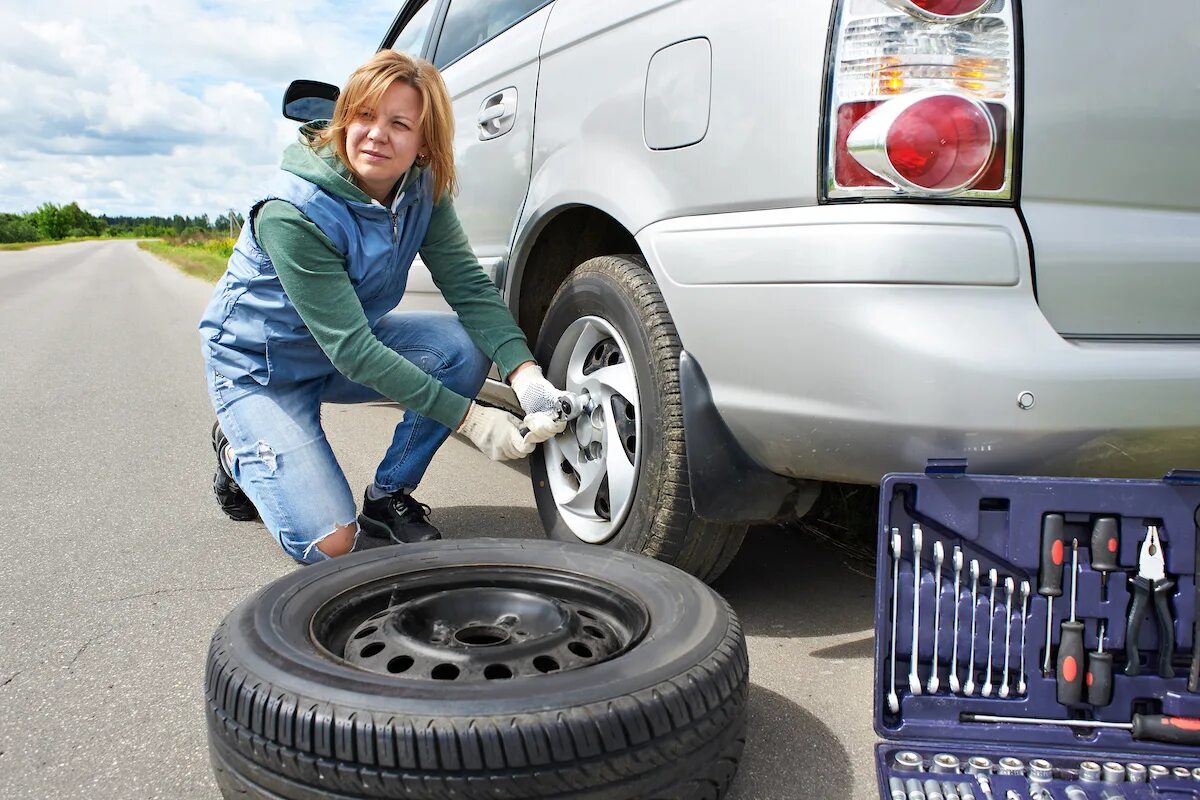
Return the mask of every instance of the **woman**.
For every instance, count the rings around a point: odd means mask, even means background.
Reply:
[[[209,392],[219,420],[212,433],[218,461],[214,489],[222,509],[233,519],[261,518],[285,551],[299,562],[309,563],[378,545],[440,538],[426,507],[411,496],[436,451],[454,428],[495,461],[522,457],[564,427],[548,413],[561,393],[545,380],[510,312],[473,255],[450,200],[455,184],[452,110],[446,87],[432,64],[395,51],[382,51],[353,73],[339,98],[331,121],[302,127],[300,140],[286,149],[280,172],[266,195],[252,207],[230,262],[200,323]],[[388,398],[406,408],[357,518],[354,497],[319,424],[321,402],[355,403]],[[403,294],[411,261],[419,253],[454,313],[394,311]],[[522,437],[517,416],[472,403],[493,362],[511,383],[527,415]]]

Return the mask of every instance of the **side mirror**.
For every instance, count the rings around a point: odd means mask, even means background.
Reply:
[[[304,123],[320,119],[332,119],[335,103],[341,91],[338,87],[318,81],[304,80],[296,80],[291,83],[284,94],[282,113],[286,118]]]

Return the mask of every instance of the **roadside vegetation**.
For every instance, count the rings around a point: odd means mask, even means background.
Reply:
[[[174,264],[187,273],[214,282],[222,273],[244,219],[235,212],[230,216],[220,215],[211,221],[208,216],[113,216],[92,214],[73,202],[66,205],[45,203],[28,213],[0,213],[0,251],[25,249],[71,242],[123,238],[142,239],[140,247]]]
[[[140,248],[170,262],[186,273],[215,283],[224,272],[236,239],[223,234],[203,233],[194,231],[177,236],[165,237],[159,240],[142,241],[137,244]]]

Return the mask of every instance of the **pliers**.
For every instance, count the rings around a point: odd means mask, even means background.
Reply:
[[[1130,676],[1140,675],[1140,657],[1138,647],[1138,637],[1142,620],[1148,610],[1152,595],[1158,630],[1158,675],[1164,678],[1174,678],[1173,660],[1175,647],[1174,624],[1168,601],[1175,587],[1174,582],[1166,578],[1164,553],[1156,526],[1147,526],[1147,535],[1140,548],[1137,574],[1129,580],[1133,596],[1129,610],[1125,635],[1126,655],[1125,675]]]

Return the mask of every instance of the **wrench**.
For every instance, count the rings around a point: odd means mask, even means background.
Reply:
[[[1012,611],[1012,603],[1015,586],[1014,578],[1007,576],[1004,582],[1006,597],[1005,652],[1004,656],[1003,681],[998,694],[1000,698],[1008,698],[1010,690],[1009,684],[1010,664],[1011,631],[1012,623],[1011,617]]]
[[[940,627],[940,600],[942,580],[942,568],[944,561],[944,547],[941,541],[935,541],[934,545],[935,581],[935,590],[934,605],[935,611],[934,624],[935,630],[934,634],[933,653],[931,673],[927,686],[928,693],[933,694],[937,692],[939,687],[939,649]]]
[[[1017,686],[1017,696],[1025,696],[1027,692],[1025,661],[1026,632],[1027,622],[1028,601],[1031,587],[1028,580],[1023,580],[1020,585],[1021,597],[1022,621],[1020,655],[1020,674]]]
[[[898,528],[892,528],[891,535],[891,549],[893,560],[892,634],[891,641],[891,667],[890,690],[887,699],[889,711],[893,714],[898,714],[900,709],[896,687],[896,641],[898,618],[898,580],[902,538]]]
[[[990,569],[988,575],[990,587],[989,614],[989,628],[988,651],[985,681],[981,691],[981,696],[990,697],[993,687],[992,676],[994,634],[994,622],[996,585],[998,581],[997,569]]]
[[[911,640],[911,655],[909,677],[910,692],[914,695],[920,695],[922,691],[918,670],[919,627],[920,613],[920,588],[923,532],[920,524],[914,523],[912,527],[914,579],[913,598],[913,614]]]
[[[963,552],[959,546],[954,546],[952,560],[954,571],[954,591],[953,642],[952,651],[951,670],[949,680],[949,686],[951,693],[957,694],[961,688],[957,674],[959,635],[961,572],[963,565]]]
[[[972,583],[970,612],[971,616],[970,641],[970,652],[968,670],[968,678],[964,688],[964,693],[969,696],[974,694],[975,688],[975,675],[974,668],[975,662],[977,611],[977,598],[980,569],[978,560],[972,559],[970,563],[970,571]]]

